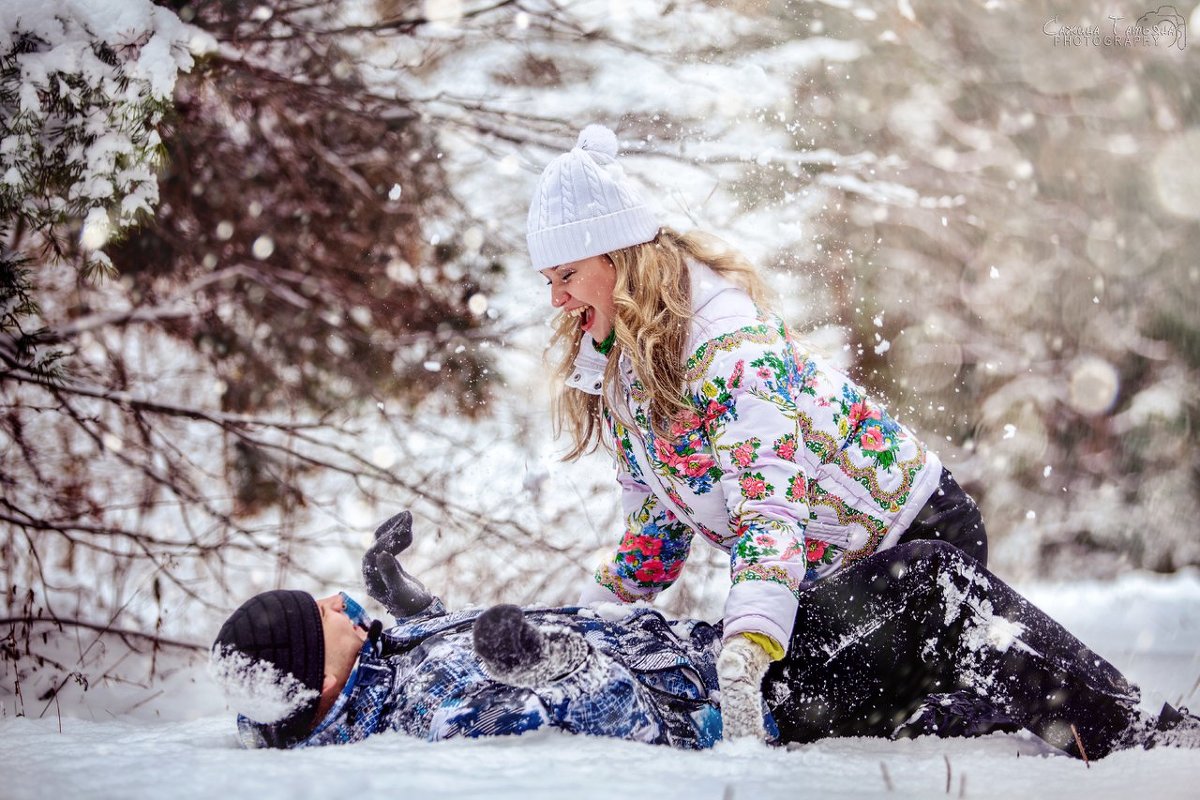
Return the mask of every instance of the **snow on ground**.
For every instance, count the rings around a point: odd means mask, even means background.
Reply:
[[[4,722],[5,797],[222,798],[418,797],[457,798],[610,798],[616,794],[653,798],[760,798],[849,797],[926,798],[945,794],[948,757],[953,795],[974,798],[1126,798],[1138,793],[1155,798],[1194,797],[1192,782],[1200,766],[1200,752],[1175,750],[1119,753],[1086,769],[1082,763],[1046,753],[1037,743],[1005,735],[951,742],[928,739],[896,743],[859,739],[828,740],[791,751],[738,742],[707,752],[682,752],[627,742],[550,734],[484,741],[452,741],[432,745],[394,735],[380,736],[352,746],[300,751],[236,751],[224,720],[206,719],[148,729],[119,722],[65,724],[61,737],[53,724],[20,720]],[[888,791],[884,768],[894,790]]]
[[[135,715],[89,718],[15,718],[7,701],[0,722],[0,796],[8,800],[48,797],[95,798],[315,798],[381,796],[413,798],[611,798],[616,792],[655,798],[925,798],[945,795],[949,774],[950,796],[976,798],[1044,797],[1059,800],[1143,797],[1195,798],[1195,781],[1200,775],[1200,750],[1127,751],[1086,767],[1025,735],[996,735],[975,740],[922,739],[900,742],[860,739],[825,740],[789,751],[740,741],[697,753],[616,741],[555,734],[429,744],[389,733],[356,745],[295,752],[238,750],[231,718],[216,707],[212,693],[201,685],[182,693],[179,684],[139,707]],[[1117,581],[1025,586],[1025,593],[1143,687],[1147,708],[1165,699],[1200,705],[1200,573],[1165,576],[1129,575]]]

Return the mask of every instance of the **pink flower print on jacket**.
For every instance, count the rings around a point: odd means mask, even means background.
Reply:
[[[879,469],[889,469],[895,464],[899,453],[899,442],[903,431],[893,419],[884,415],[880,409],[871,405],[856,388],[845,384],[839,403],[844,415],[839,422],[841,432],[857,445],[863,455],[870,458]]]
[[[681,440],[698,431],[702,425],[702,421],[699,415],[695,411],[688,409],[677,414],[669,426],[669,431],[672,438],[677,441]]]
[[[653,458],[657,463],[655,471],[667,476],[684,478],[690,489],[698,494],[703,494],[711,490],[714,480],[720,477],[720,469],[715,456],[701,450],[707,449],[707,441],[700,430],[696,430],[686,437],[673,443],[661,437],[653,437]]]
[[[795,463],[796,457],[797,440],[795,435],[789,433],[776,440],[772,445],[772,449],[780,459]]]
[[[781,559],[785,561],[795,560],[799,556],[803,556],[805,552],[805,546],[803,540],[793,540],[782,553]]]
[[[744,374],[745,364],[745,360],[739,360],[736,363],[731,373],[728,383],[730,389],[738,388],[740,385]]]
[[[762,473],[749,473],[739,478],[739,484],[743,497],[749,500],[758,500],[765,499],[768,495],[774,491],[774,487],[770,484],[766,482]]]
[[[658,556],[662,550],[662,541],[654,537],[642,535],[630,536],[622,542],[619,552],[637,552],[647,556]]]
[[[853,428],[857,426],[865,420],[878,420],[882,417],[877,409],[869,408],[865,402],[860,401],[852,404],[848,414],[850,427]]]
[[[810,562],[820,562],[828,546],[828,543],[820,540],[812,539],[807,540],[806,555],[806,560]]]
[[[662,561],[657,559],[652,559],[642,562],[641,567],[633,573],[639,580],[645,583],[655,583],[667,580],[667,576]]]
[[[761,440],[756,437],[753,437],[745,441],[733,445],[730,451],[730,455],[733,462],[740,468],[745,469],[751,467],[757,459],[758,455],[758,451],[761,445]]]
[[[643,562],[641,566],[634,574],[636,578],[644,583],[663,583],[668,585],[677,579],[682,569],[684,562],[680,560],[667,564],[658,559],[650,559]]]
[[[654,454],[659,462],[669,466],[677,464],[679,459],[674,449],[667,440],[657,437],[654,441]]]
[[[826,541],[815,539],[807,539],[806,544],[805,560],[809,570],[833,563],[840,551],[838,547],[830,544]]]
[[[871,452],[881,452],[886,449],[886,445],[883,433],[879,428],[869,428],[862,433],[860,437],[860,444],[863,450]]]
[[[729,410],[728,406],[715,400],[710,400],[705,409],[703,422],[706,428],[710,427],[715,423],[721,420]]]
[[[680,462],[682,472],[689,477],[695,478],[703,476],[716,466],[716,461],[714,457],[704,454],[692,454],[682,458]]]
[[[655,454],[660,462],[668,467],[673,472],[678,472],[690,477],[698,477],[703,475],[715,465],[715,460],[712,456],[701,453],[679,453],[678,449],[689,449],[686,444],[681,448],[674,447],[668,442],[660,438],[655,440]]]
[[[658,559],[650,559],[646,561],[642,561],[641,569],[633,573],[638,580],[647,583],[657,583],[667,576],[666,570],[662,569],[662,562]]]
[[[824,541],[815,539],[808,539],[806,543],[805,559],[806,563],[806,580],[817,580],[821,575],[821,568],[834,563],[841,553],[841,549]]]

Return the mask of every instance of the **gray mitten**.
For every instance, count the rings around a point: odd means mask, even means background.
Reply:
[[[513,686],[534,688],[545,685],[566,675],[578,668],[588,656],[589,646],[581,634],[563,626],[536,626],[525,619],[522,609],[514,605],[499,605],[491,608],[478,617],[473,626],[473,640],[475,649],[490,675],[496,680]]]
[[[403,511],[384,522],[375,532],[375,541],[364,555],[362,561],[362,574],[369,596],[379,602],[396,618],[410,617],[425,611],[436,600],[419,580],[408,574],[399,563],[397,556],[412,543],[412,513]]]

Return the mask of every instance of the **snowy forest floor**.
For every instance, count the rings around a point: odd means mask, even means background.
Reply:
[[[43,719],[0,718],[0,766],[5,800],[46,797],[119,798],[294,798],[369,797],[608,798],[617,793],[656,798],[924,798],[943,796],[978,798],[1172,798],[1195,797],[1200,770],[1200,750],[1123,751],[1089,766],[1060,755],[1029,735],[995,735],[979,739],[902,741],[831,739],[790,750],[743,742],[724,744],[709,752],[684,752],[625,742],[555,734],[430,744],[395,735],[382,735],[356,745],[295,752],[238,750],[231,719],[199,694],[157,698],[158,722],[132,716],[86,719],[46,715]],[[1025,594],[1142,686],[1144,706],[1156,710],[1163,700],[1200,706],[1200,576],[1194,572],[1167,577],[1130,574],[1117,581],[1023,586]]]

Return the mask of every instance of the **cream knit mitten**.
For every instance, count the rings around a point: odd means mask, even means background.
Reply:
[[[764,675],[770,663],[770,656],[760,645],[745,637],[739,635],[725,642],[717,662],[717,666],[723,727],[723,738],[727,740],[750,737],[762,740],[766,739],[763,718],[763,700],[761,686]]]

